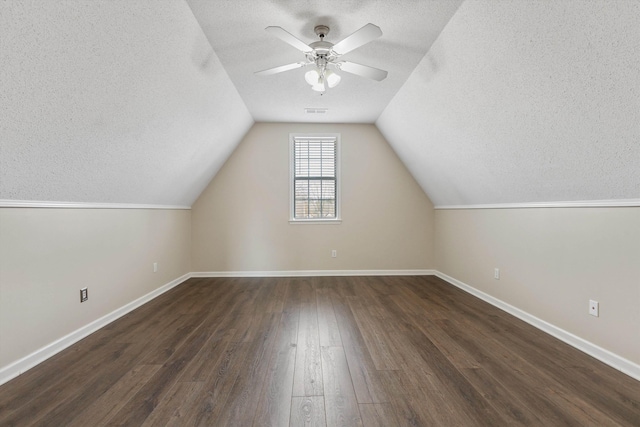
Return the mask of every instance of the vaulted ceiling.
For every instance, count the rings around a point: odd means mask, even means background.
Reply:
[[[375,123],[435,205],[456,205],[640,198],[640,2],[628,0],[566,1],[552,2],[532,0],[497,2],[492,0],[436,1],[333,0],[298,2],[291,0],[232,1],[210,0],[6,0],[0,3],[0,200],[24,200],[175,205],[191,205],[255,121]],[[320,96],[303,81],[304,68],[272,76],[254,76],[254,71],[302,60],[300,52],[264,31],[266,26],[280,26],[307,43],[316,39],[313,26],[324,23],[332,28],[326,40],[336,43],[370,21],[383,29],[382,37],[344,56],[347,60],[389,70],[389,77],[380,83],[343,73],[342,84]],[[305,107],[328,107],[327,115],[304,115]]]

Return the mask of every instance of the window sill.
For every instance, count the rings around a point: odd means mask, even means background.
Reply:
[[[290,219],[288,224],[297,225],[340,225],[342,221],[339,217],[338,219],[327,219],[323,220],[313,219],[308,220],[300,219]]]

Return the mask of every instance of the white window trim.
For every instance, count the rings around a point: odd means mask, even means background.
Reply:
[[[289,224],[304,224],[311,225],[315,224],[330,225],[338,225],[342,223],[341,214],[341,158],[341,140],[340,133],[289,133],[289,187],[290,191],[289,204]],[[295,211],[294,170],[294,140],[299,137],[303,138],[324,137],[336,138],[336,218],[318,219],[296,219],[294,216]]]

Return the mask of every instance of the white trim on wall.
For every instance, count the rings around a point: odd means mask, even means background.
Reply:
[[[444,205],[434,206],[434,209],[439,210],[479,209],[515,209],[538,208],[582,208],[605,207],[640,207],[640,199],[622,199],[618,200],[602,200],[580,201],[537,202],[523,203],[482,204],[460,205]]]
[[[88,324],[53,342],[18,360],[4,367],[0,368],[0,385],[5,383],[25,372],[65,349],[103,327],[159,296],[189,279],[192,276],[188,273],[135,300]]]
[[[436,276],[474,296],[524,321],[542,331],[597,359],[610,366],[626,374],[635,379],[640,381],[640,365],[633,362],[560,328],[479,290],[467,284],[445,274],[437,271]]]
[[[0,199],[0,208],[53,208],[76,209],[153,209],[176,210],[190,210],[191,206],[171,205],[137,204],[115,203],[91,203],[69,202],[45,201],[36,201],[14,200]]]
[[[191,277],[205,278],[228,277],[298,277],[329,276],[406,276],[435,275],[438,273],[434,270],[420,269],[414,270],[303,270],[281,271],[229,271],[207,272],[195,272],[191,273]]]

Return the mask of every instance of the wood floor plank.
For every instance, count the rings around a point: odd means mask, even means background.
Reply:
[[[103,328],[107,332],[110,339],[122,342],[136,342],[140,336],[155,335],[175,319],[175,314],[191,314],[185,307],[191,305],[193,301],[201,300],[200,295],[205,295],[209,298],[214,298],[224,292],[224,288],[213,286],[207,291],[205,284],[195,279],[191,279],[183,284],[184,292],[181,287],[172,289],[153,300],[120,318],[117,322],[112,323]]]
[[[340,347],[322,347],[322,368],[324,384],[324,392],[327,427],[338,426],[362,426],[362,422],[359,411],[357,400],[350,377],[349,371],[344,350]]]
[[[457,369],[471,369],[479,367],[479,362],[468,352],[460,346],[434,322],[426,318],[413,315],[409,315],[413,322],[419,329],[438,349]]]
[[[186,366],[181,376],[181,381],[192,382],[205,381],[215,367],[219,366],[223,357],[225,356],[227,350],[231,344],[237,333],[237,329],[229,329],[227,330],[219,330],[213,333],[193,359]]]
[[[293,384],[299,315],[295,312],[286,312],[281,315],[278,331],[278,335],[270,364],[271,368],[267,375],[256,413],[253,425],[257,427],[277,426],[288,426],[291,410],[291,400]]]
[[[370,354],[378,370],[394,370],[399,369],[398,360],[399,360],[397,352],[389,345],[390,341],[384,327],[384,323],[372,316],[362,298],[358,297],[348,297],[347,299],[366,344]]]
[[[113,342],[103,339],[96,341],[89,339],[80,342],[47,360],[34,369],[30,370],[14,379],[7,385],[0,386],[0,421],[4,420],[14,412],[28,404],[32,400],[37,398],[40,393],[33,393],[33,390],[49,390],[54,387],[62,387],[66,380],[59,374],[61,370],[80,363],[84,365],[90,363],[90,353],[108,352],[112,351]],[[126,344],[116,344],[123,349]],[[91,341],[91,345],[87,345],[87,341]]]
[[[324,396],[308,396],[304,397],[293,397],[292,399],[291,408],[290,427],[326,427],[324,400]]]
[[[415,389],[423,392],[428,399],[436,404],[432,407],[437,419],[446,419],[455,410],[463,420],[464,424],[473,425],[473,420],[480,417],[498,424],[504,422],[502,418],[482,397],[467,380],[460,371],[414,322],[414,317],[404,312],[396,305],[388,305],[387,309],[396,314],[397,322],[387,324],[390,340],[397,349],[402,349],[400,357],[404,360],[404,369],[422,374],[418,376],[410,376],[410,381],[414,383]]]
[[[299,320],[296,357],[294,372],[293,396],[319,396],[323,395],[323,384],[317,315],[316,305],[308,303],[303,305],[299,312]]]
[[[433,417],[431,412],[421,410],[425,405],[421,403],[417,403],[411,396],[416,396],[416,392],[407,384],[402,381],[401,377],[402,371],[381,371],[380,376],[390,397],[389,403],[400,426],[427,426],[448,425],[439,423]]]
[[[357,323],[347,303],[345,303],[341,297],[337,296],[332,298],[334,310],[339,327],[345,353],[354,389],[359,403],[379,403],[388,402],[388,398],[378,374],[377,370],[360,332],[358,328]]]
[[[291,278],[287,278],[289,286],[289,291],[287,295],[287,303],[290,304],[296,305],[313,303],[315,299],[315,291],[313,285],[313,278],[309,277],[295,277]]]
[[[500,415],[482,396],[464,376],[438,349],[425,335],[416,331],[411,334],[411,342],[419,352],[422,358],[428,365],[432,367],[436,376],[446,391],[447,401],[453,401],[461,414],[467,415],[469,419],[474,420],[481,419],[491,425],[504,425],[505,421]]]
[[[91,404],[83,410],[69,422],[68,427],[85,427],[89,425],[103,425],[124,406],[157,371],[162,365],[137,365],[126,374],[117,382]]]
[[[509,425],[520,425],[531,426],[544,425],[544,423],[526,403],[518,399],[513,399],[510,390],[505,387],[491,375],[481,368],[466,368],[461,371],[472,385],[481,392],[483,396],[494,409],[499,412]]]
[[[187,340],[193,330],[197,328],[202,322],[202,316],[194,315],[183,315],[176,318],[172,324],[165,328],[163,333],[157,340],[148,342],[148,349],[146,357],[142,361],[143,364],[162,364]]]
[[[550,382],[556,383],[553,379],[546,377],[543,371],[525,362],[521,357],[493,341],[490,336],[484,334],[466,325],[461,328],[451,321],[440,321],[442,327],[464,348],[475,354],[483,369],[497,381],[506,387],[512,398],[527,405],[545,425],[580,425],[569,412],[566,408],[558,407],[548,396],[544,387]],[[521,385],[527,383],[527,388]]]
[[[220,317],[217,327],[220,330],[236,329],[236,334],[234,341],[250,342],[253,333],[249,328],[257,326],[252,324],[253,318],[253,311],[251,307],[256,297],[257,289],[252,282],[250,287],[241,291],[236,294],[223,311],[224,314]]]
[[[398,293],[398,287],[395,283],[395,276],[378,276],[360,277],[356,276],[352,279],[360,284],[358,285],[368,287],[372,294],[381,297],[387,297],[394,294]]]
[[[216,422],[225,426],[248,426],[252,425],[259,401],[259,397],[264,385],[270,366],[272,351],[276,340],[280,317],[277,313],[264,313],[260,316],[257,312],[256,316],[261,318],[260,325],[256,333],[256,338],[250,344],[250,348],[243,367],[240,371],[235,383],[232,388],[220,416]]]
[[[356,296],[358,294],[356,282],[352,276],[348,276],[346,277],[322,277],[316,278],[315,285],[316,289],[321,288],[329,289],[335,292],[339,295],[344,298],[352,296]]]
[[[6,384],[0,386],[0,426],[39,426],[168,425],[172,426],[253,425],[329,426],[336,425],[464,426],[485,425],[640,426],[640,382],[616,370],[434,276],[326,277],[191,279],[119,319]]]
[[[203,382],[177,382],[158,404],[148,417],[144,421],[141,426],[143,427],[164,426],[169,423],[178,424],[186,417],[185,411],[200,392],[203,386]]]
[[[373,403],[371,404],[359,404],[359,408],[364,427],[394,427],[399,425],[395,415],[394,409],[390,403]]]
[[[397,295],[390,296],[390,299],[404,311],[410,314],[431,319],[445,319],[450,318],[451,314],[444,305],[429,299],[420,298],[418,294],[414,293],[410,288],[404,287],[400,287]]]
[[[218,364],[211,369],[210,374],[204,382],[202,392],[185,411],[188,414],[183,425],[194,426],[210,426],[215,425],[220,415],[224,409],[231,391],[240,373],[245,367],[245,361],[248,356],[250,348],[250,343],[238,342],[232,342],[225,351],[223,357],[218,360]]]
[[[640,426],[640,392],[635,397],[624,400],[609,397],[615,396],[615,391],[628,382],[623,380],[614,384],[603,377],[598,382],[593,378],[575,373],[566,378],[561,385],[563,390],[567,389],[574,393],[580,391],[588,405],[601,410],[613,410],[619,421],[632,419]],[[510,325],[506,324],[500,319],[495,322],[500,328],[500,340],[508,340],[509,348],[516,351],[526,363],[536,366],[544,366],[546,378],[550,379],[567,375],[565,366],[572,363],[567,362],[568,357],[562,356],[553,356],[563,353],[559,352],[542,351],[541,342],[532,343],[513,330]],[[547,341],[555,348],[570,350],[567,345],[549,337]],[[489,330],[486,331],[491,337],[496,335]],[[598,385],[595,387],[588,386],[589,384]],[[605,389],[607,393],[602,393]]]
[[[67,425],[77,416],[76,412],[77,408],[83,408],[88,406],[97,399],[107,392],[119,382],[127,372],[135,368],[135,363],[144,352],[144,345],[129,345],[119,356],[110,361],[104,366],[95,367],[94,371],[88,376],[82,380],[82,391],[75,389],[75,393],[70,395],[57,406],[47,412],[44,419],[48,425]],[[144,386],[148,381],[141,385]]]
[[[617,417],[612,417],[603,413],[596,407],[594,407],[572,393],[563,390],[549,389],[547,391],[550,401],[559,406],[565,408],[565,412],[570,413],[572,420],[575,420],[575,425],[614,426],[619,426],[623,425],[618,422]],[[622,422],[626,423],[625,419],[621,418]]]
[[[396,383],[401,384],[405,394],[403,398],[413,410],[408,412],[407,405],[403,406],[406,415],[417,416],[424,420],[428,420],[428,425],[466,425],[473,424],[465,413],[458,409],[460,396],[456,394],[452,396],[447,392],[450,386],[444,384],[442,378],[436,372],[437,367],[431,365],[414,346],[405,334],[409,331],[402,328],[390,334],[391,341],[402,355],[401,369],[394,371],[379,371],[379,376],[386,372],[398,372],[395,376],[387,377],[391,382],[392,389]],[[389,397],[393,398],[387,384],[386,390]],[[405,418],[409,421],[413,418]]]
[[[169,392],[179,376],[181,372],[188,363],[197,353],[208,338],[206,334],[200,333],[192,333],[182,346],[173,353],[156,373],[131,399],[110,421],[109,425],[141,425],[157,406],[164,396]]]
[[[244,293],[244,298],[240,300],[233,312],[228,318],[238,330],[238,339],[244,342],[253,342],[259,335],[262,324],[262,320],[261,316],[256,316],[256,313],[264,313],[267,305],[265,298],[268,288],[260,286],[259,282],[252,280],[253,289],[249,292]]]
[[[525,363],[529,366],[543,367],[538,376],[552,383],[558,378],[566,378],[562,383],[558,383],[557,387],[569,388],[572,393],[580,393],[589,405],[606,412],[613,411],[618,421],[623,422],[630,420],[640,425],[640,390],[637,386],[637,380],[629,382],[629,378],[620,378],[620,382],[605,381],[599,381],[588,376],[572,375],[567,376],[565,366],[574,364],[586,357],[583,353],[578,352],[556,339],[548,336],[541,336],[539,331],[514,318],[510,323],[506,314],[493,315],[491,324],[487,324],[487,316],[482,316],[481,310],[485,308],[489,311],[494,312],[494,307],[484,307],[482,302],[476,302],[476,307],[471,307],[472,301],[466,302],[468,316],[464,320],[462,328],[469,327],[488,337],[492,338],[503,350],[513,352],[518,355],[518,359],[512,363]],[[615,397],[615,390],[619,390],[622,384],[632,384],[631,390],[627,390],[629,398],[625,399],[619,399]],[[588,357],[588,366],[597,366],[602,363]],[[613,374],[613,369],[609,367],[599,366],[600,370],[610,370]],[[530,330],[530,334],[525,336],[525,332]],[[571,358],[576,362],[570,363]]]
[[[27,402],[11,411],[2,412],[0,416],[0,425],[27,425],[45,417],[49,418],[51,412],[64,405],[70,400],[78,399],[81,393],[75,388],[66,386],[65,380],[70,380],[71,384],[75,383],[82,384],[93,381],[100,376],[96,369],[107,360],[116,363],[120,357],[128,358],[129,353],[125,351],[131,345],[122,343],[112,343],[107,348],[102,348],[103,352],[97,353],[89,353],[86,360],[78,363],[73,371],[69,372],[70,378],[62,378],[52,386],[46,389],[47,393],[37,393],[30,399],[21,399],[21,401]],[[116,374],[112,377],[114,384],[124,373],[120,375]]]
[[[316,290],[319,339],[320,346],[341,346],[342,343],[338,326],[330,296],[330,292],[326,289],[321,288]]]
[[[281,313],[284,309],[285,302],[287,297],[288,287],[288,282],[279,278],[272,278],[270,279],[274,284],[273,290],[269,293],[267,301],[267,305],[265,311],[269,313]]]

